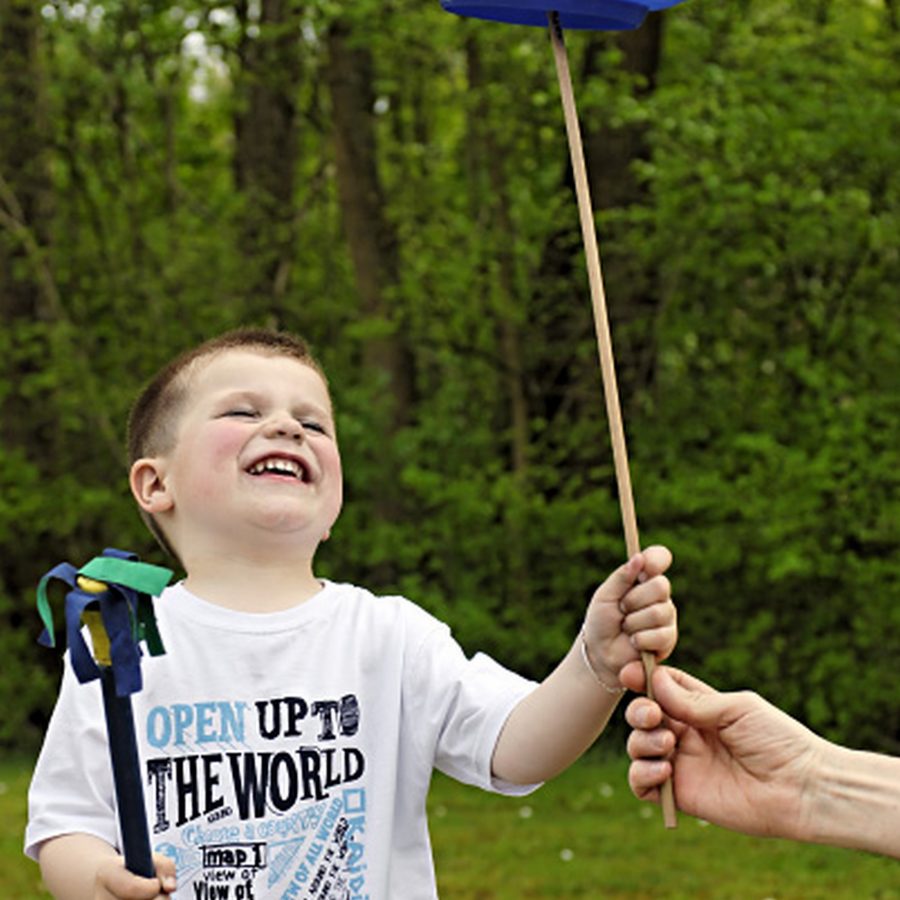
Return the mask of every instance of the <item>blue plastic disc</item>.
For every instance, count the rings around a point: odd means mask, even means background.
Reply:
[[[462,16],[515,24],[547,27],[549,11],[558,12],[561,26],[566,29],[607,30],[629,30],[639,27],[649,12],[661,10],[678,4],[684,0],[441,0],[443,8],[449,12]]]

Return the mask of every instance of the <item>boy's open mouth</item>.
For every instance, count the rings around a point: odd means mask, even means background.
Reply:
[[[247,472],[253,476],[275,475],[295,478],[304,483],[309,483],[311,479],[309,470],[305,463],[297,459],[279,456],[268,456],[248,466]]]

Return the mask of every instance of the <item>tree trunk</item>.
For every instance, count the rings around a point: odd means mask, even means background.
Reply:
[[[48,258],[52,195],[46,153],[47,142],[43,118],[42,71],[39,54],[40,7],[29,0],[0,0],[0,343],[0,382],[3,386],[0,414],[0,462],[10,479],[37,472],[41,478],[52,466],[58,442],[51,397],[37,382],[48,363],[48,329],[58,313],[59,297]],[[42,563],[39,552],[42,536],[25,532],[17,536],[17,552],[6,556],[0,574],[0,593],[15,600],[23,599]],[[19,621],[14,606],[12,615],[0,618],[0,628],[18,627]]]
[[[342,219],[352,261],[363,316],[377,324],[363,351],[365,368],[385,375],[389,397],[386,425],[392,432],[408,423],[413,396],[413,360],[401,330],[400,316],[389,300],[390,291],[397,285],[399,265],[397,234],[385,213],[386,203],[377,168],[377,152],[373,116],[374,95],[372,90],[373,64],[370,52],[363,43],[355,41],[347,23],[340,20],[333,23],[328,35],[328,57],[326,77],[331,99],[338,192]]]
[[[484,97],[485,79],[480,51],[476,38],[470,34],[466,43],[467,74],[471,93],[477,98],[469,116],[469,144],[473,151],[473,165],[486,171],[486,178],[475,176],[475,185],[483,183],[489,188],[486,192],[478,191],[474,202],[481,208],[475,211],[476,220],[486,222],[489,234],[486,244],[493,259],[484,261],[486,268],[495,261],[497,272],[497,284],[490,286],[489,291],[498,298],[500,350],[510,426],[509,459],[512,471],[520,478],[524,478],[528,467],[529,430],[529,415],[522,357],[522,340],[520,318],[516,313],[515,281],[514,276],[513,239],[514,227],[510,214],[507,180],[503,165],[506,153],[489,124],[493,119]]]
[[[0,316],[6,326],[17,320],[51,319],[55,297],[46,280],[46,258],[51,212],[51,192],[47,165],[41,74],[38,52],[39,7],[28,0],[0,0]]]
[[[624,406],[632,409],[637,395],[652,382],[655,370],[656,350],[653,325],[659,301],[655,275],[621,254],[606,253],[603,257],[603,269],[616,356],[618,380]],[[613,128],[601,118],[586,122],[585,151],[595,211],[627,207],[644,199],[644,189],[634,176],[633,163],[649,156],[645,124],[639,123]],[[611,36],[592,35],[585,58],[583,79],[603,77],[601,61],[603,51],[611,40],[622,54],[621,69],[634,79],[633,95],[639,99],[654,91],[661,52],[663,16],[658,13],[648,16],[642,27]],[[603,234],[599,234],[599,244],[603,254]]]
[[[47,257],[51,207],[51,193],[47,163],[38,37],[40,21],[39,7],[27,0],[0,0],[0,323],[8,345],[0,356],[0,379],[10,388],[4,394],[0,439],[4,448],[21,450],[28,459],[39,460],[48,451],[41,432],[48,426],[43,412],[30,410],[32,403],[22,394],[22,381],[42,369],[47,355],[46,334],[37,327],[39,323],[51,323],[60,301]],[[22,339],[25,329],[33,336],[28,340]]]
[[[377,150],[374,123],[373,60],[366,42],[357,40],[349,23],[339,18],[332,23],[327,36],[326,82],[330,96],[339,209],[354,271],[362,321],[368,330],[361,348],[363,369],[377,390],[367,411],[368,425],[375,437],[369,449],[374,470],[380,473],[395,472],[399,465],[392,437],[410,421],[413,401],[414,361],[402,328],[402,315],[391,295],[399,283],[398,235],[386,214],[386,202],[377,167]],[[378,522],[390,525],[404,519],[405,495],[397,478],[378,478],[361,487]],[[372,561],[369,576],[377,585],[391,585],[397,570],[392,556]]]
[[[240,68],[235,80],[236,106],[234,125],[236,140],[234,167],[237,188],[244,195],[245,205],[239,249],[245,259],[248,276],[245,292],[248,304],[262,302],[279,324],[284,318],[283,299],[289,285],[296,238],[294,188],[298,146],[298,120],[296,102],[302,72],[300,38],[302,4],[294,0],[262,0],[258,5],[242,0],[236,4],[241,29],[239,48]]]
[[[470,93],[475,99],[469,114],[468,127],[475,186],[486,183],[487,191],[478,190],[474,200],[476,221],[485,222],[488,234],[484,244],[492,258],[482,258],[482,269],[488,273],[495,271],[497,276],[487,275],[486,293],[497,298],[494,308],[497,322],[509,435],[509,463],[520,497],[527,488],[528,460],[530,445],[529,411],[523,364],[522,330],[515,303],[525,301],[516,297],[514,270],[514,224],[511,217],[507,175],[502,162],[509,156],[489,123],[496,120],[485,97],[485,86],[491,79],[485,75],[478,39],[470,32],[466,44],[467,75]],[[505,543],[508,573],[505,610],[521,617],[530,600],[528,554],[520,504],[508,504],[505,524]],[[476,174],[478,169],[486,172],[486,178]]]

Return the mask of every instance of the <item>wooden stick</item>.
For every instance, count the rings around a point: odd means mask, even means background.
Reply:
[[[641,551],[621,413],[599,252],[583,149],[568,60],[558,13],[549,12],[549,30],[560,89],[584,244],[597,342],[622,520],[625,534],[626,550],[629,558]],[[677,827],[676,809],[671,779],[662,785],[661,798],[665,827]],[[655,658],[651,652],[641,652],[646,678],[648,696],[653,699],[651,678],[655,667]]]

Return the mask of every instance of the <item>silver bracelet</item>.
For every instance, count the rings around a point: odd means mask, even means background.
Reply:
[[[620,695],[624,694],[626,689],[620,685],[612,687],[600,678],[590,661],[587,650],[587,642],[585,630],[585,626],[583,624],[580,633],[580,645],[581,655],[585,665],[591,673],[596,681],[610,694],[616,695]]]

